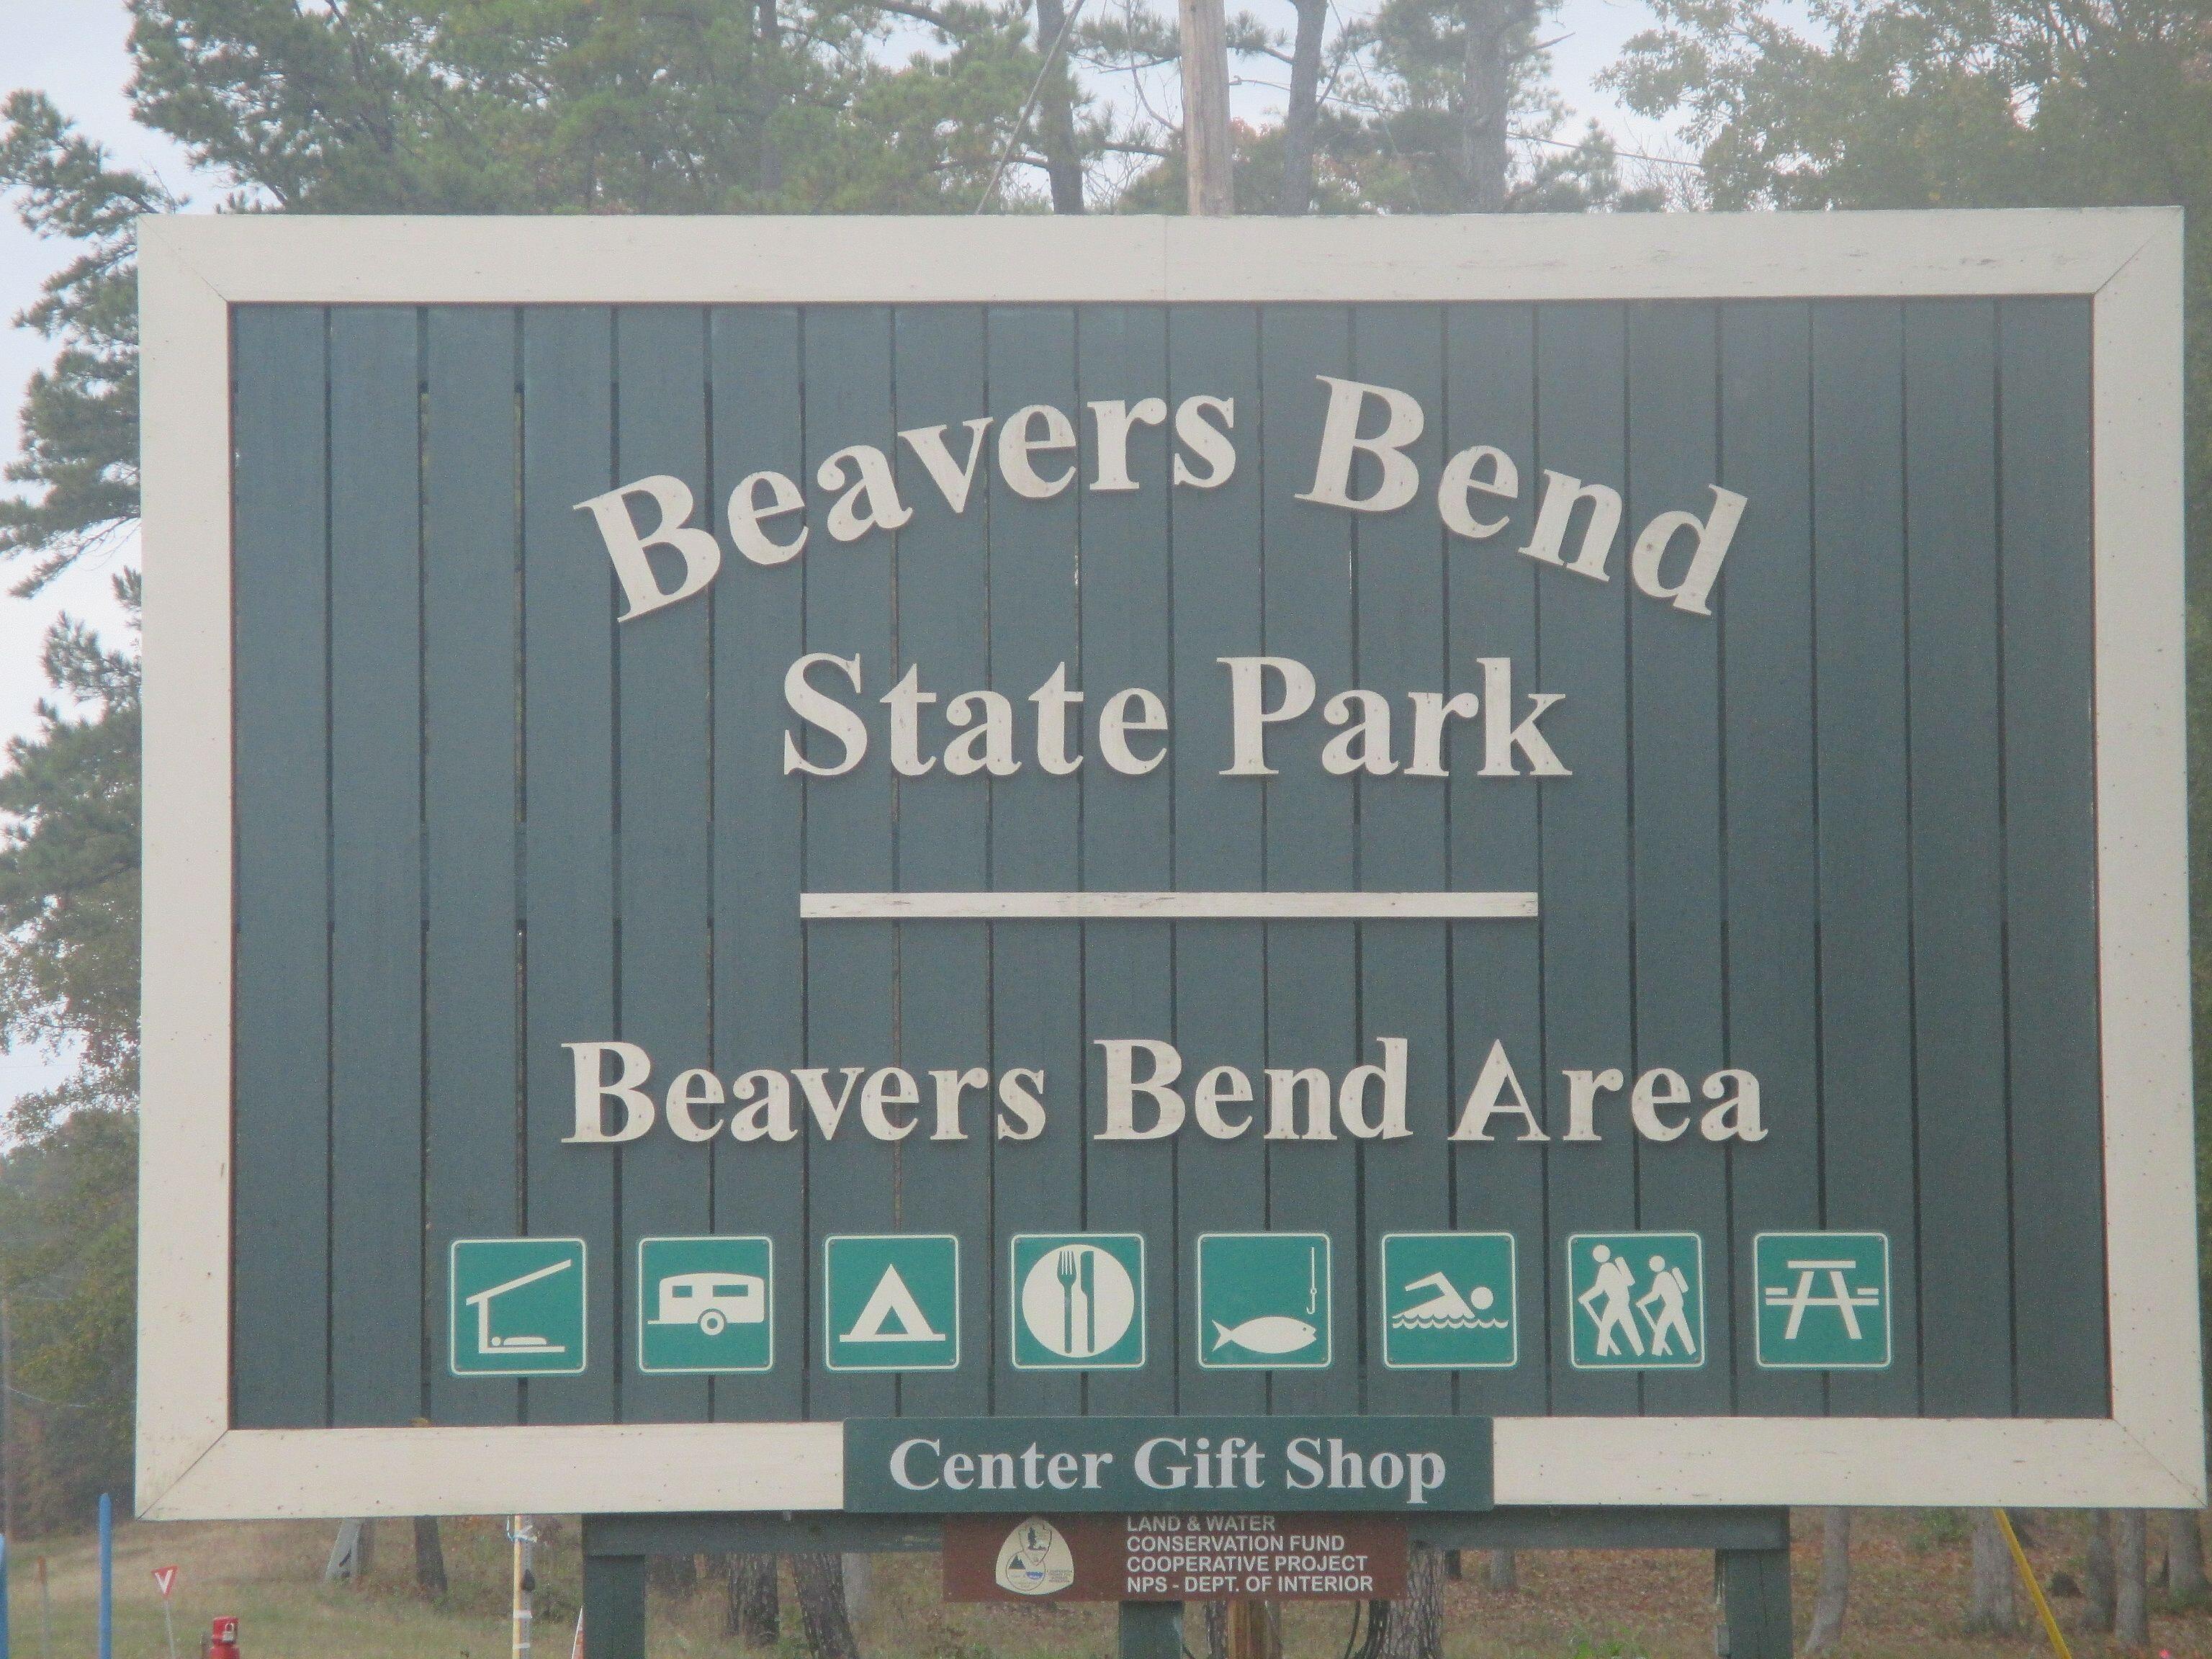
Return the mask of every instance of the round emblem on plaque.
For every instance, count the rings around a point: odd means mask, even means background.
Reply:
[[[1032,1516],[1014,1526],[999,1551],[995,1576],[998,1585],[1012,1593],[1033,1596],[1048,1595],[1070,1588],[1074,1579],[1074,1562],[1067,1540],[1048,1520]]]

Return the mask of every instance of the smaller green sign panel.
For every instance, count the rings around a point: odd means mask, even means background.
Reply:
[[[830,1370],[848,1371],[900,1371],[957,1369],[960,1354],[958,1239],[951,1235],[894,1235],[831,1236],[823,1242],[824,1362]]]
[[[844,1508],[863,1513],[1242,1511],[1273,1513],[1357,1510],[1413,1513],[1489,1509],[1492,1503],[1491,1419],[1476,1417],[1102,1417],[848,1419],[844,1424]]]
[[[773,1242],[763,1236],[647,1237],[639,1244],[637,1310],[639,1368],[647,1373],[754,1372],[769,1370],[773,1364]]]
[[[1012,1362],[1018,1369],[1124,1369],[1142,1366],[1146,1359],[1144,1238],[1136,1234],[1043,1234],[1014,1236],[1011,1242]]]
[[[586,1367],[585,1241],[574,1238],[455,1239],[449,1253],[450,1368],[458,1376],[515,1376],[581,1373]]]
[[[1571,1364],[1579,1369],[1683,1369],[1701,1366],[1705,1358],[1701,1237],[1692,1233],[1574,1234],[1567,1243]]]
[[[1196,1244],[1196,1335],[1200,1365],[1222,1369],[1327,1368],[1332,1359],[1330,1237],[1319,1233],[1220,1233],[1200,1235]]]
[[[1881,1369],[1892,1362],[1888,1236],[1880,1232],[1762,1233],[1754,1239],[1754,1297],[1757,1314],[1756,1363],[1768,1369]]]
[[[1382,1349],[1385,1365],[1403,1369],[1468,1369],[1510,1367],[1517,1359],[1515,1240],[1504,1231],[1387,1234],[1381,1244]]]

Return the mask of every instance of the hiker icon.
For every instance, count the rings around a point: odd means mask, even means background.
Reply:
[[[1698,1346],[1684,1315],[1689,1282],[1680,1268],[1669,1264],[1662,1255],[1654,1254],[1647,1264],[1653,1275],[1650,1288],[1634,1304],[1651,1325],[1651,1353],[1655,1358],[1669,1353],[1669,1330],[1679,1335],[1681,1354],[1694,1355]],[[1650,1313],[1650,1304],[1658,1303],[1661,1310],[1656,1316]]]
[[[1571,1364],[1583,1369],[1697,1367],[1705,1364],[1701,1239],[1694,1233],[1575,1235],[1569,1239],[1569,1280]]]
[[[1625,1335],[1630,1352],[1639,1356],[1645,1352],[1643,1338],[1632,1311],[1632,1298],[1635,1285],[1633,1269],[1605,1243],[1595,1245],[1590,1255],[1597,1265],[1595,1282],[1577,1298],[1578,1303],[1596,1322],[1596,1353],[1601,1356],[1618,1355],[1621,1351],[1617,1336]],[[1602,1297],[1603,1310],[1591,1306]]]

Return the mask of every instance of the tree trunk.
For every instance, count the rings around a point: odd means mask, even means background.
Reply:
[[[808,1649],[814,1659],[860,1659],[848,1613],[842,1558],[834,1553],[809,1553],[793,1555],[791,1561],[802,1627]]]
[[[1498,1549],[1488,1552],[1486,1577],[1487,1587],[1493,1591],[1513,1591],[1518,1589],[1516,1554],[1512,1549]]]
[[[1243,1598],[1209,1605],[1224,1609],[1221,1622],[1224,1659],[1281,1659],[1280,1613],[1274,1605],[1262,1599]],[[1209,1620],[1209,1646],[1212,1638],[1212,1621]]]
[[[1378,1659],[1439,1659],[1442,1650],[1441,1561],[1437,1551],[1418,1544],[1410,1550],[1407,1595],[1392,1605]]]
[[[1057,214],[1082,214],[1085,210],[1083,168],[1077,145],[1073,118],[1073,80],[1067,70],[1066,12],[1062,0],[1036,0],[1036,46],[1042,60],[1042,83],[1037,105],[1039,141],[1045,161],[1054,211]]]
[[[768,72],[772,84],[775,73],[774,66],[781,53],[781,32],[777,0],[756,0],[756,67]],[[760,143],[759,170],[762,191],[769,196],[781,190],[782,180],[782,159],[774,139],[765,130],[767,120],[772,120],[778,104],[772,100],[769,106]]]
[[[665,1595],[686,1598],[696,1592],[698,1582],[697,1566],[695,1557],[684,1556],[656,1556],[648,1558],[647,1573],[648,1583]]]
[[[2177,1602],[2191,1602],[2205,1597],[2208,1589],[2198,1513],[2192,1510],[2169,1511],[2165,1517],[2166,1585],[2168,1595]]]
[[[1516,70],[1527,51],[1527,34],[1536,13],[1529,0],[1468,0],[1463,70],[1465,84],[1462,110],[1461,161],[1465,188],[1464,207],[1472,211],[1497,212],[1507,206],[1510,173],[1509,124]]]
[[[2116,1647],[2146,1647],[2148,1642],[2146,1571],[2146,1512],[2141,1510],[2125,1510],[2117,1512],[2115,1531],[2116,1570],[2113,1634]]]
[[[2091,1510],[2087,1513],[2087,1540],[2082,1587],[2083,1604],[2078,1627],[2085,1632],[2107,1632],[2113,1629],[2116,1584],[2109,1510]]]
[[[1216,1600],[1203,1603],[1203,1620],[1206,1659],[1229,1659],[1230,1626],[1230,1602]]]
[[[1179,0],[1180,60],[1188,213],[1195,216],[1227,216],[1234,212],[1228,64],[1223,0]]]
[[[743,1645],[754,1648],[775,1647],[781,1638],[780,1603],[776,1557],[772,1554],[736,1554],[728,1558],[726,1576],[727,1601],[726,1633],[738,1638]]]
[[[1304,215],[1310,210],[1315,190],[1314,149],[1318,121],[1318,94],[1328,0],[1293,0],[1297,15],[1287,101],[1282,132],[1283,170],[1277,206],[1279,214]]]
[[[415,1578],[418,1591],[429,1597],[443,1597],[448,1591],[448,1581],[438,1519],[434,1516],[416,1516],[413,1521]]]
[[[2016,1629],[2014,1561],[1992,1510],[1975,1510],[1972,1532],[1972,1589],[1966,1626],[1967,1632],[2009,1634]]]
[[[1819,1585],[1803,1650],[1806,1656],[1834,1652],[1839,1638],[1846,1611],[1850,1582],[1850,1511],[1837,1506],[1823,1510],[1822,1551]]]

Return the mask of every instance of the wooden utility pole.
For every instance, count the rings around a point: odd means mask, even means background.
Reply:
[[[1233,212],[1228,86],[1228,63],[1223,0],[1180,0],[1181,68],[1188,212],[1194,216],[1221,216]]]

